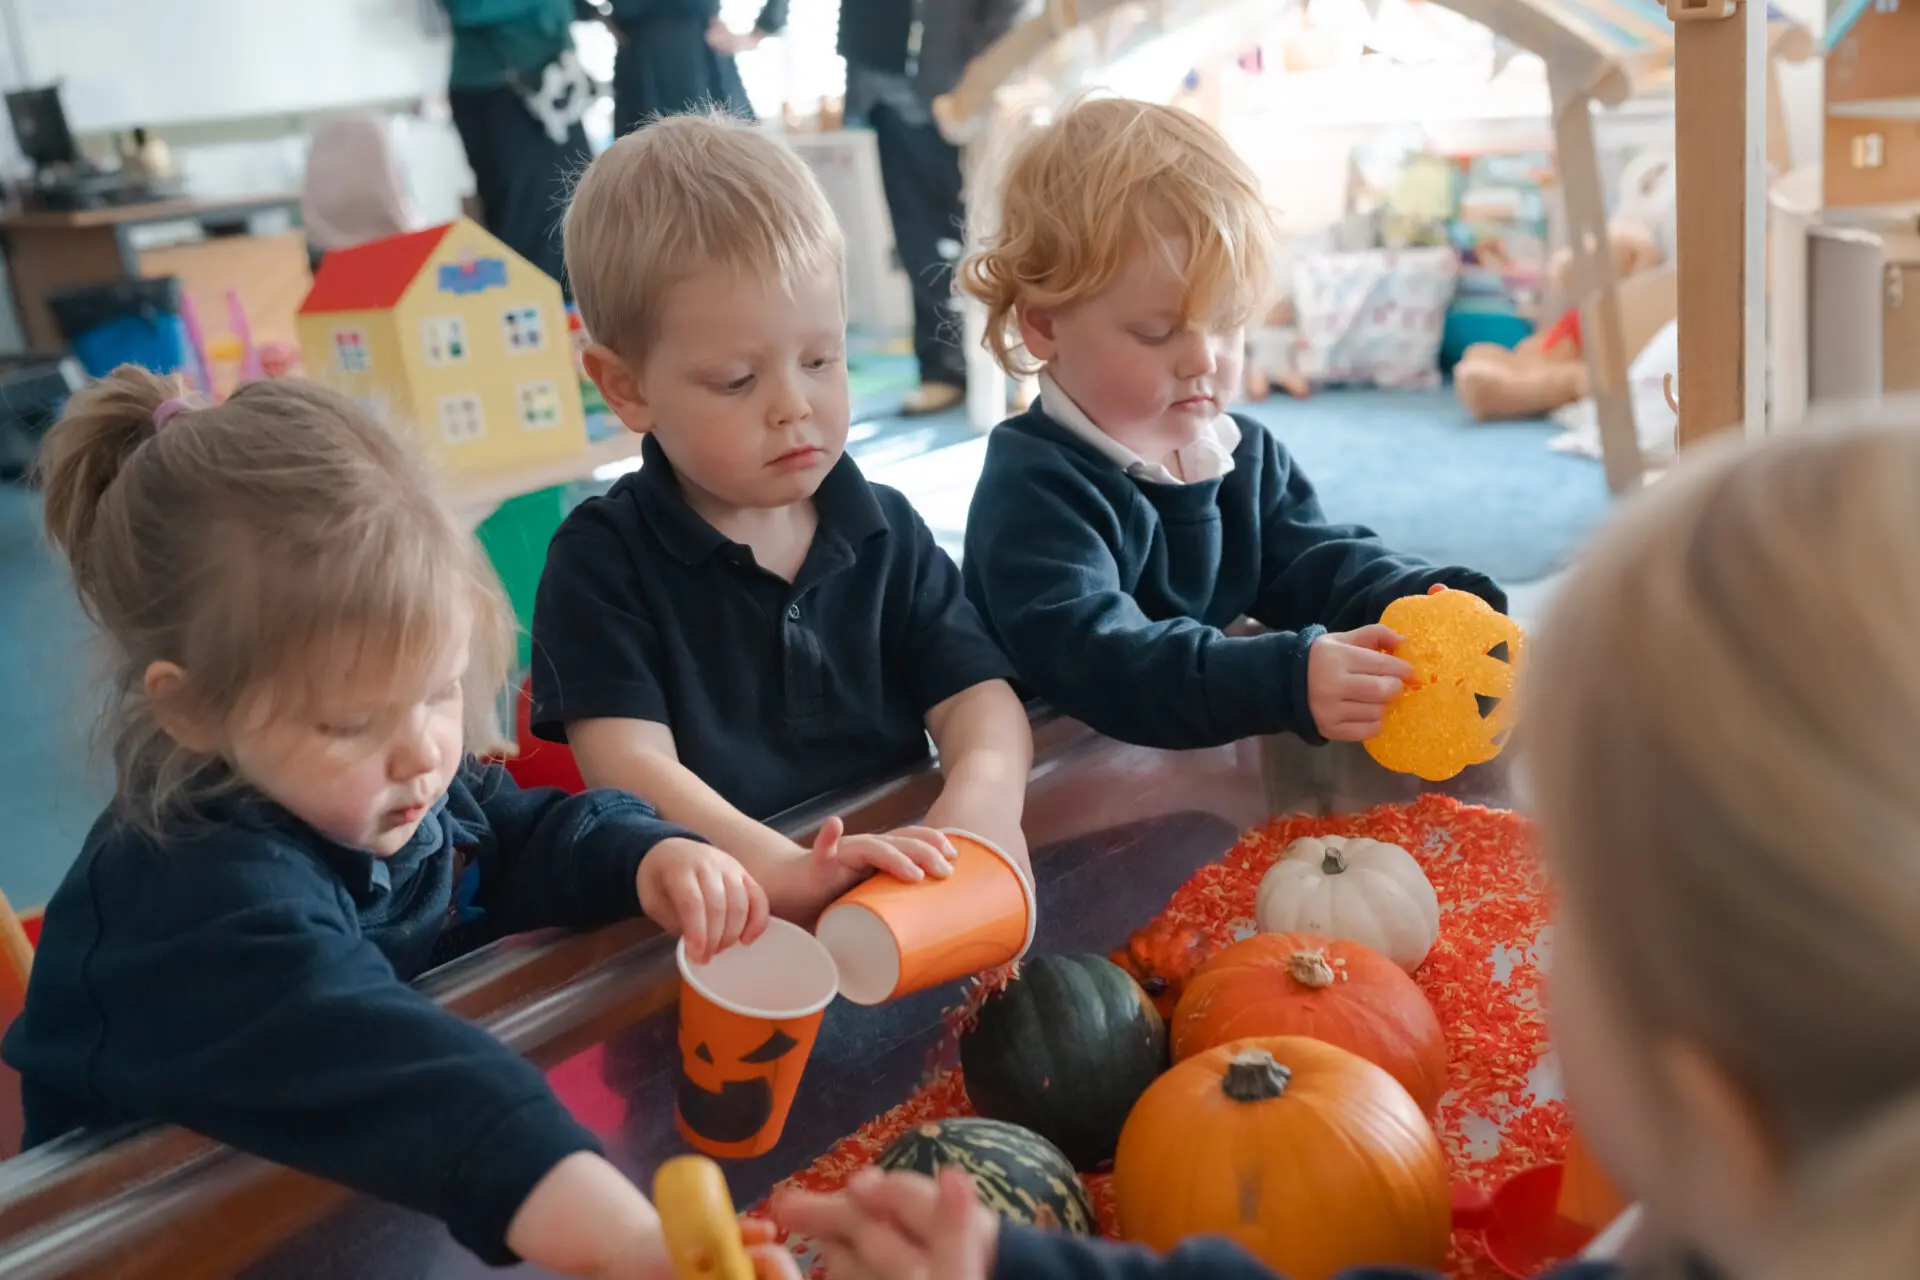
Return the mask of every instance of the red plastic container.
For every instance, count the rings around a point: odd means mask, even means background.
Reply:
[[[1524,1280],[1576,1257],[1598,1234],[1589,1227],[1562,1217],[1557,1210],[1563,1165],[1550,1163],[1524,1170],[1487,1192],[1462,1184],[1455,1184],[1453,1196],[1453,1220],[1456,1227],[1481,1230],[1490,1260],[1508,1276]]]

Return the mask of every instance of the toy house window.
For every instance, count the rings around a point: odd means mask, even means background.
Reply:
[[[1883,135],[1877,131],[1853,136],[1851,140],[1851,164],[1856,169],[1880,168],[1884,163],[1884,142]]]
[[[560,399],[558,385],[549,380],[523,384],[518,389],[518,404],[521,427],[528,430],[540,430],[557,426],[560,420]]]
[[[512,353],[521,353],[539,350],[544,344],[544,326],[540,310],[536,307],[518,307],[509,309],[504,316],[505,339],[508,351]]]
[[[481,400],[476,394],[441,397],[438,402],[438,416],[443,439],[447,444],[456,445],[471,443],[484,437],[485,431]]]
[[[364,333],[359,330],[342,330],[334,332],[333,339],[337,363],[341,371],[347,373],[365,373],[371,369],[371,360]]]
[[[429,318],[422,322],[422,343],[426,361],[429,367],[461,362],[466,358],[467,345],[463,321],[459,316]]]

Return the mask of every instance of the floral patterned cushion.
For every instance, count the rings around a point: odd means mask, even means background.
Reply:
[[[1452,299],[1460,265],[1452,248],[1437,247],[1348,253],[1308,253],[1295,260],[1292,275],[1293,299],[1306,349],[1301,356],[1302,372],[1318,383],[1368,383],[1384,387],[1427,387],[1439,382],[1438,360],[1447,309]]]

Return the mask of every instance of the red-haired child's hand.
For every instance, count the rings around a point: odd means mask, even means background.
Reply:
[[[1330,741],[1364,741],[1380,733],[1385,709],[1403,690],[1405,680],[1415,674],[1412,666],[1392,654],[1402,637],[1378,623],[1349,632],[1323,635],[1312,641],[1308,659],[1308,687],[1309,709],[1320,735]]]

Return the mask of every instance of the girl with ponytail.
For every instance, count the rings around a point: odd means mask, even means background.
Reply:
[[[115,763],[116,793],[48,907],[23,1013],[5,1038],[4,1058],[20,1072],[29,1146],[77,1129],[159,1120],[441,1218],[463,1244],[495,1264],[523,1258],[559,1275],[666,1280],[671,1272],[652,1207],[549,1090],[541,1071],[407,983],[433,964],[501,934],[548,926],[590,926],[642,913],[687,932],[689,950],[706,953],[763,929],[767,901],[738,864],[621,792],[525,792],[468,753],[497,741],[490,721],[513,640],[511,616],[477,545],[436,498],[429,472],[408,441],[342,397],[297,380],[250,384],[219,407],[194,407],[176,384],[128,366],[78,395],[43,447],[44,519],[109,657],[101,736]]]

